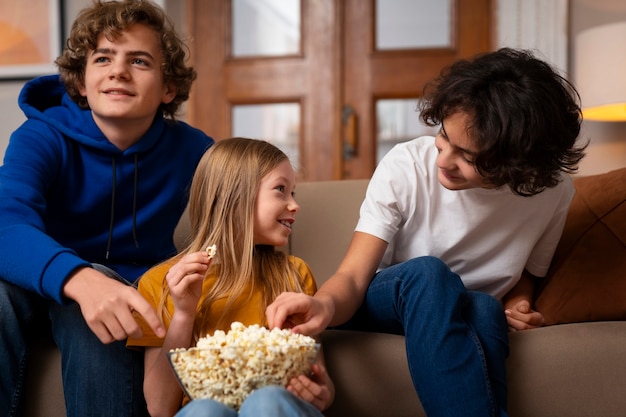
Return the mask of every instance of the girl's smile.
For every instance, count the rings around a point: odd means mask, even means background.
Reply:
[[[287,244],[296,213],[300,208],[294,198],[295,182],[295,173],[289,161],[285,160],[276,166],[271,172],[261,179],[255,203],[254,234],[254,245],[260,245],[283,246]]]

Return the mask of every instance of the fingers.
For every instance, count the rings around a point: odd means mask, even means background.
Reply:
[[[119,309],[117,313],[111,311],[101,314],[94,318],[89,320],[86,317],[86,322],[90,328],[102,343],[106,344],[118,341],[124,340],[131,335],[138,335],[132,337],[137,337],[141,335],[140,328],[132,317],[132,313],[127,309],[127,315],[130,319],[124,317],[123,309]]]
[[[88,326],[100,341],[100,342],[104,344],[108,344],[113,342],[117,340],[113,335],[108,329],[106,325],[102,322],[97,322],[93,323],[87,322]]]
[[[287,389],[299,397],[316,407],[318,410],[323,411],[329,404],[329,399],[330,395],[327,389],[323,386],[317,384],[307,377],[303,375],[297,377],[292,379]]]
[[[293,333],[299,333],[308,335],[317,334],[323,329],[323,318],[318,315],[315,311],[316,307],[315,302],[313,297],[305,294],[299,293],[285,292],[278,296],[266,309],[266,315],[268,322],[269,328],[292,328]]]
[[[334,399],[334,386],[324,366],[317,363],[313,365],[311,375],[307,376],[301,375],[291,380],[288,388],[291,392],[315,406],[318,410],[323,411],[331,405]]]
[[[283,328],[286,321],[293,308],[290,303],[293,293],[281,293],[266,309],[266,317],[268,322],[268,326],[270,329],[277,328]]]
[[[511,309],[506,309],[505,313],[508,325],[513,330],[525,330],[540,327],[545,324],[545,320],[542,314],[536,311],[531,310],[527,313],[522,313],[518,311]]]
[[[189,254],[180,259],[176,264],[171,267],[166,276],[167,281],[170,286],[175,286],[182,280],[191,275],[201,275],[203,278],[210,264],[210,260],[209,255],[205,252],[197,252],[195,253]]]
[[[126,332],[130,337],[137,338],[142,336],[141,327],[137,324],[136,316],[132,313],[134,312],[138,313],[159,338],[164,338],[166,334],[166,330],[161,320],[153,308],[138,292],[139,299],[133,301],[131,305],[131,317],[132,321],[124,321],[128,324]]]
[[[311,336],[312,335],[316,335],[320,333],[324,328],[322,320],[314,317],[304,323],[292,326],[292,332]]]
[[[81,310],[88,325],[101,342],[106,344],[116,341],[124,340],[129,337],[141,337],[142,329],[138,321],[143,319],[153,330],[158,337],[165,337],[165,329],[163,324],[152,307],[139,293],[136,289],[111,281],[115,290],[110,289],[108,293],[95,303],[81,306]],[[140,315],[141,319],[135,315]]]
[[[202,251],[186,255],[170,268],[166,275],[166,280],[175,304],[176,309],[182,309],[187,312],[195,311],[196,304],[201,294],[202,288],[202,284],[211,261],[207,252]]]

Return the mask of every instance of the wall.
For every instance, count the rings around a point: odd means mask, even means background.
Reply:
[[[581,133],[581,140],[590,140],[587,156],[581,164],[579,174],[586,175],[603,172],[626,166],[626,123],[603,123],[585,121]],[[570,0],[568,63],[572,80],[573,78],[573,41],[579,31],[601,24],[618,21],[626,21],[626,2],[622,0]],[[4,82],[0,81],[0,160],[3,156],[11,133],[25,120],[17,105],[16,100],[23,83],[19,81]],[[184,33],[184,2],[175,0],[161,0],[159,4],[163,4],[179,30]],[[80,9],[90,4],[92,0],[65,0],[64,20],[66,24],[65,33],[69,32],[69,26]],[[500,0],[502,5],[520,0]],[[615,47],[624,46],[620,44]]]
[[[6,147],[8,143],[10,134],[25,120],[25,118],[17,105],[17,98],[24,82],[18,82],[14,81],[8,82],[4,81],[0,81],[0,157],[3,158]]]
[[[586,157],[582,162],[580,168],[580,174],[587,175],[608,171],[626,166],[626,122],[602,122],[584,121],[581,133],[581,139],[591,140]],[[569,63],[573,80],[576,74],[573,65],[575,54],[574,44],[576,36],[580,31],[603,24],[626,21],[626,2],[622,0],[570,0],[570,56]],[[615,48],[624,48],[624,40],[615,40]],[[601,76],[602,67],[598,67],[599,78]]]
[[[0,160],[2,159],[11,134],[26,119],[17,104],[17,98],[22,87],[25,81],[0,81]],[[64,0],[63,21],[65,23],[64,34],[69,33],[69,29],[73,21],[79,10],[91,4],[91,0]]]

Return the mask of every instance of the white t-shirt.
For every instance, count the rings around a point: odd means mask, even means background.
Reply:
[[[371,234],[389,243],[379,269],[421,256],[430,255],[441,259],[460,277],[468,289],[486,292],[500,299],[516,284],[525,268],[533,275],[542,277],[546,274],[563,229],[569,206],[574,194],[573,183],[568,175],[555,187],[531,197],[522,197],[515,194],[507,187],[496,189],[476,188],[456,191],[445,189],[438,180],[436,162],[437,152],[433,137],[427,136],[396,145],[381,161],[372,177],[361,209],[356,231]]]

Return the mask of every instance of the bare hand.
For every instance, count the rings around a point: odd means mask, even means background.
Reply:
[[[505,313],[509,327],[513,330],[523,330],[535,328],[543,326],[545,323],[544,317],[540,312],[532,310],[530,303],[526,300],[521,300],[505,309]]]
[[[175,311],[179,313],[184,313],[193,316],[195,315],[198,302],[202,292],[202,284],[210,263],[208,252],[203,251],[185,255],[173,266],[170,269],[166,275],[166,279],[174,303]]]
[[[302,293],[284,292],[277,297],[272,304],[267,307],[266,314],[269,328],[291,328],[294,333],[301,333],[307,335],[317,335],[326,328],[333,315],[330,307],[326,305],[316,298]]]
[[[318,410],[323,411],[330,406],[334,399],[335,392],[334,385],[327,372],[325,367],[317,363],[312,366],[312,373],[310,377],[301,375],[291,380],[287,388],[292,393],[315,406]]]
[[[81,268],[66,283],[64,287],[64,294],[78,303],[86,323],[102,343],[110,343],[117,340],[123,340],[129,337],[137,338],[142,336],[141,327],[133,316],[133,312],[140,314],[148,325],[152,328],[157,336],[165,337],[165,329],[161,321],[152,307],[139,293],[136,289],[109,277],[91,268]]]

